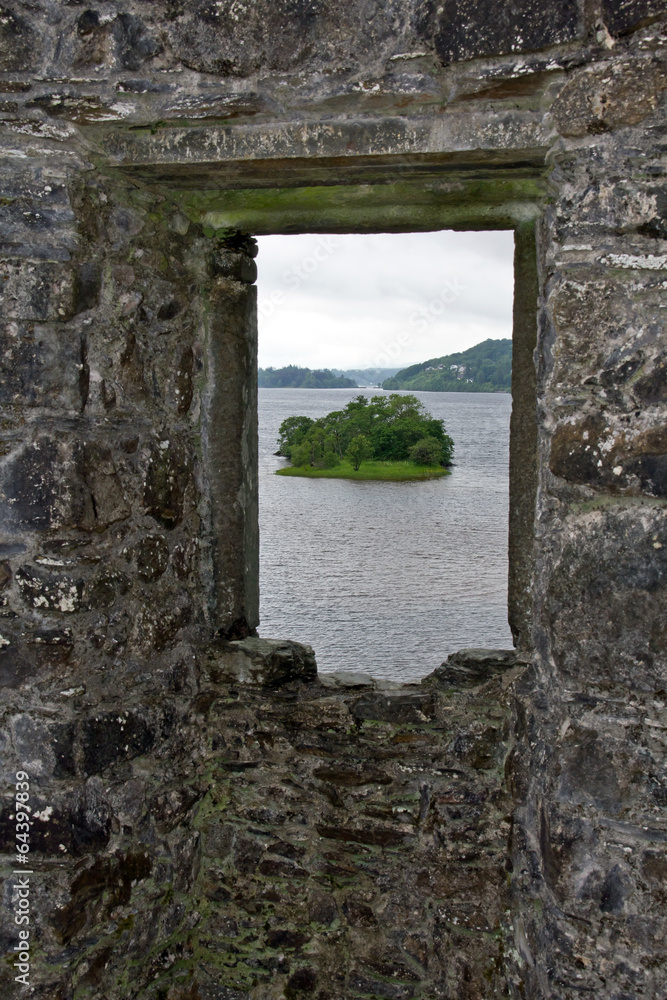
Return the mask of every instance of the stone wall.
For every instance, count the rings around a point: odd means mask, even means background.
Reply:
[[[667,235],[661,158],[664,126],[664,5],[657,0],[371,2],[104,2],[94,5],[41,0],[0,6],[2,424],[0,561],[3,711],[3,989],[8,996],[29,995],[13,981],[14,775],[25,769],[31,782],[32,987],[42,998],[220,998],[482,997],[664,999],[667,857],[665,598],[665,345],[661,322]],[[512,624],[533,652],[531,665],[462,689],[444,675],[414,689],[352,688],[314,680],[308,654],[278,648],[258,653],[242,686],[224,673],[232,639],[245,644],[257,621],[254,242],[243,233],[493,228],[516,227],[518,263],[535,240],[537,280],[518,288],[514,335],[530,344],[532,310],[537,316],[535,366],[515,381],[513,480],[523,484],[510,547],[521,564],[514,591],[531,597]]]

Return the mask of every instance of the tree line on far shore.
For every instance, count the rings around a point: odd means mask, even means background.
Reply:
[[[258,372],[258,386],[272,388],[358,388],[356,381],[344,376],[336,376],[329,370],[313,370],[292,365],[277,369],[270,367],[264,369],[260,368]]]
[[[404,368],[381,384],[384,390],[467,392],[509,392],[511,388],[512,340],[508,339],[488,339],[464,351],[436,358]]]
[[[464,351],[432,359],[402,369],[386,372],[392,375],[381,383],[384,390],[480,392],[509,392],[511,387],[512,339],[489,339]],[[258,386],[265,388],[358,388],[357,382],[348,375],[356,375],[364,382],[382,377],[381,369],[350,372],[346,375],[326,369],[314,370],[293,365],[289,365],[278,369],[271,367],[258,369]]]

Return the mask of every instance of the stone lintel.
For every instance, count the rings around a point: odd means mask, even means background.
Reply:
[[[209,236],[217,230],[237,229],[259,235],[285,233],[327,232],[339,233],[432,231],[442,229],[509,229],[536,219],[545,194],[542,178],[535,169],[500,170],[494,177],[485,172],[456,173],[376,184],[337,184],[267,188],[188,190],[170,190],[170,198],[191,221],[203,225]]]
[[[373,153],[360,152],[356,155],[326,155],[310,158],[303,156],[291,157],[224,159],[162,160],[158,149],[154,158],[136,162],[130,158],[121,164],[111,161],[113,168],[121,167],[128,176],[142,179],[148,183],[189,191],[212,191],[263,188],[267,189],[362,184],[391,184],[398,180],[423,182],[449,180],[451,175],[498,178],[504,175],[515,177],[532,176],[544,169],[548,149],[543,146],[527,147],[513,149],[475,149],[445,152]]]
[[[472,128],[470,112],[447,113],[436,119],[382,118],[333,118],[327,121],[296,121],[249,124],[115,130],[100,136],[100,145],[110,164],[128,170],[159,169],[161,179],[180,177],[186,187],[196,186],[213,171],[221,174],[217,181],[228,186],[250,186],[249,178],[256,178],[260,184],[281,185],[280,170],[290,175],[289,183],[295,183],[295,170],[315,171],[335,167],[342,172],[357,164],[363,169],[376,164],[380,156],[386,158],[388,169],[419,166],[510,165],[521,164],[542,165],[556,135],[543,111],[477,111]]]
[[[238,229],[258,236],[282,234],[323,233],[345,234],[434,231],[446,229],[460,230],[484,230],[513,229],[520,224],[533,222],[540,209],[535,202],[517,201],[500,204],[463,204],[432,206],[417,206],[413,204],[397,204],[390,207],[346,204],[343,198],[341,205],[300,206],[295,203],[291,208],[284,206],[264,209],[250,205],[218,210],[204,213],[196,219],[212,230]]]

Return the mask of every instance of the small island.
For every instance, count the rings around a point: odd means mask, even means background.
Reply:
[[[431,478],[447,475],[452,462],[454,443],[445,430],[443,421],[433,418],[414,395],[392,394],[370,398],[359,395],[344,408],[317,419],[304,416],[290,416],[280,425],[277,454],[289,459],[292,465],[276,471],[278,475],[318,478],[334,478],[399,481]]]

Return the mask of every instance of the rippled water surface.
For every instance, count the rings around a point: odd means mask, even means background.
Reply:
[[[279,425],[288,415],[303,414],[316,417],[341,408],[361,390],[259,389],[260,428],[261,636],[295,639],[313,645],[320,671],[361,670],[392,680],[416,680],[436,668],[450,652],[466,646],[512,647],[507,618],[508,441],[511,400],[509,394],[415,393],[435,417],[442,418],[455,443],[455,464],[451,476],[431,481],[403,483],[300,479],[272,474],[286,461],[274,456]],[[378,390],[362,390],[370,396]]]

